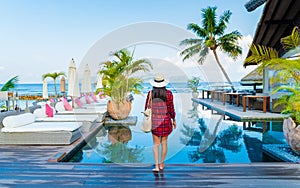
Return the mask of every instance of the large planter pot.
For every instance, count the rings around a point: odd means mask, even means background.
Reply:
[[[300,126],[296,126],[295,122],[290,118],[288,118],[284,120],[283,125],[283,130],[284,136],[287,142],[291,148],[292,149],[299,155],[300,155]]]
[[[113,101],[108,101],[107,106],[107,110],[109,114],[113,119],[117,120],[126,119],[129,115],[132,107],[130,102],[128,101],[127,101],[123,103],[122,102],[118,104]]]

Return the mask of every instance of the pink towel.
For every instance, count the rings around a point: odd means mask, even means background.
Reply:
[[[82,108],[82,103],[80,99],[78,97],[77,99],[76,97],[75,102],[79,108]]]
[[[71,106],[67,100],[68,99],[64,98],[63,101],[64,106],[67,111],[72,111],[72,107]]]
[[[54,112],[53,108],[51,108],[47,103],[46,105],[46,115],[49,117],[54,117]]]
[[[93,102],[98,102],[98,101],[94,93],[91,94],[93,100],[95,101]]]
[[[91,104],[91,101],[88,95],[85,95],[86,102],[87,104]]]

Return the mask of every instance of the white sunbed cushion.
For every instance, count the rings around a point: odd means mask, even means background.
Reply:
[[[29,113],[24,113],[26,114],[22,114],[13,116],[8,116],[3,119],[3,126],[6,128],[12,128],[24,126],[28,124],[33,123],[35,120],[35,116],[33,114]]]
[[[56,115],[56,116],[52,118],[48,117],[40,118],[36,118],[36,122],[85,122],[83,121],[93,122],[97,120],[98,116],[96,115]]]
[[[36,104],[42,106],[40,107],[45,107],[46,103],[47,102],[42,101],[40,102],[39,102]]]
[[[85,97],[83,96],[79,98],[81,99],[80,100],[82,104],[87,104],[86,101]]]
[[[58,112],[62,112],[66,111],[66,110],[64,106],[63,102],[57,102],[55,106],[55,110]]]
[[[25,126],[11,128],[7,127],[2,128],[1,131],[2,132],[48,132],[67,131],[73,131],[78,129],[82,126],[82,122],[33,122],[35,123],[28,124]]]
[[[33,114],[34,114],[36,118],[43,118],[47,117],[46,113],[45,112],[45,108],[39,108],[35,110],[34,110]]]

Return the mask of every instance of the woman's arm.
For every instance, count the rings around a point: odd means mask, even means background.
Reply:
[[[145,105],[144,111],[145,110],[148,108],[148,102],[150,95],[150,90],[147,94]]]

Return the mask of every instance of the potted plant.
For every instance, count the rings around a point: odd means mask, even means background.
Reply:
[[[133,74],[139,71],[149,71],[152,66],[150,62],[145,59],[133,60],[133,53],[131,54],[127,49],[122,49],[112,54],[114,59],[110,61],[104,62],[103,69],[98,73],[103,75],[102,79],[102,83],[103,87],[98,89],[97,92],[102,91],[106,95],[110,97],[110,100],[108,101],[107,108],[109,115],[114,119],[118,120],[127,118],[131,110],[131,100],[128,96],[132,93],[136,94],[140,94],[143,88],[142,83],[142,79],[133,76]]]
[[[273,69],[276,73],[271,79],[271,83],[280,83],[284,84],[279,86],[272,91],[275,93],[283,90],[288,91],[285,95],[281,96],[275,106],[284,105],[284,110],[281,112],[284,114],[288,114],[291,118],[285,119],[283,125],[283,129],[284,135],[287,141],[290,146],[296,153],[300,154],[300,94],[299,90],[300,82],[300,62],[299,55],[292,58],[285,58],[279,57],[278,52],[271,48],[263,46],[257,45],[252,45],[250,48],[252,55],[247,58],[245,62],[261,63],[262,65],[259,70],[262,71],[266,67]],[[286,51],[294,50],[294,52],[299,54],[300,38],[299,30],[296,26],[290,35],[281,39],[281,43],[282,43]]]
[[[193,98],[198,98],[199,94],[198,89],[200,78],[196,77],[191,77],[193,78],[189,79],[187,83],[189,88],[192,90],[192,94]]]

